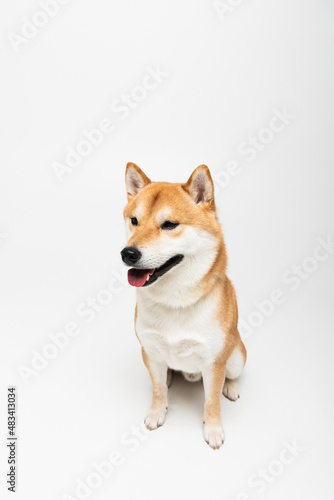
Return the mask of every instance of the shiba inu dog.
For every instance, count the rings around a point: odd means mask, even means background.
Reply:
[[[246,360],[246,350],[238,331],[238,315],[236,295],[232,283],[226,275],[227,258],[223,236],[216,212],[213,181],[208,166],[200,165],[185,183],[152,182],[136,164],[128,163],[126,169],[126,185],[128,202],[124,210],[124,217],[129,240],[121,253],[123,260],[128,267],[128,282],[137,289],[137,302],[135,314],[135,330],[142,348],[142,357],[151,378],[153,389],[152,403],[145,420],[147,428],[153,430],[165,423],[167,408],[167,394],[172,370],[181,371],[187,380],[194,381],[203,378],[205,398],[203,423],[205,440],[215,450],[224,443],[224,433],[221,421],[221,393],[234,402],[239,398],[239,389],[236,380],[243,370]]]

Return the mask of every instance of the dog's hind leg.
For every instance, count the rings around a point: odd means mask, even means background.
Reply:
[[[173,377],[173,370],[169,368],[168,367],[167,376],[167,387],[169,388],[171,386]]]
[[[242,342],[233,350],[233,351],[227,362],[226,369],[226,377],[223,388],[223,393],[226,398],[232,401],[236,401],[240,397],[240,393],[238,384],[235,378],[239,377],[243,370],[246,360],[246,350]]]
[[[192,382],[198,382],[200,379],[201,381],[202,376],[201,372],[194,373],[190,373],[182,372],[182,374],[187,381]]]

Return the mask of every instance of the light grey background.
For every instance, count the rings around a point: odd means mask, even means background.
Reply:
[[[1,1],[1,99],[0,266],[1,335],[0,446],[1,478],[6,472],[6,387],[15,384],[18,392],[18,500],[76,498],[75,485],[95,471],[93,463],[104,461],[117,449],[124,459],[88,498],[157,499],[209,498],[219,500],[332,498],[333,440],[333,285],[334,253],[322,251],[322,262],[311,261],[319,238],[333,237],[333,3],[329,0],[225,0],[219,14],[214,1],[149,1],[71,0],[15,50],[9,36],[20,35],[25,18],[31,20],[42,9],[36,0]],[[222,409],[226,441],[221,451],[213,452],[202,439],[202,386],[177,379],[170,391],[170,412],[163,428],[125,444],[132,427],[140,426],[150,402],[151,388],[133,329],[134,291],[127,283],[119,255],[125,238],[121,211],[125,203],[124,170],[127,161],[136,162],[153,180],[186,181],[195,167],[206,162],[217,181],[217,203],[229,254],[229,274],[236,287],[241,318],[246,322],[256,309],[255,302],[266,300],[278,288],[286,299],[245,338],[249,358],[241,383],[241,399],[235,404],[223,398]],[[67,147],[75,148],[85,138],[82,131],[96,128],[103,119],[111,119],[115,129],[60,181],[54,172],[54,162],[64,163]],[[41,353],[50,340],[49,334],[63,331],[67,322],[76,322],[80,332],[25,384],[17,367],[32,367],[33,349]],[[285,110],[294,117],[251,161],[239,149],[249,136],[263,134],[275,112]],[[157,65],[166,75],[124,119],[110,106],[124,94],[144,95],[136,88]],[[90,296],[108,301],[91,321],[78,313]],[[247,481],[263,467],[278,473],[270,476],[262,493]],[[301,450],[290,464],[276,465],[284,448],[295,441]],[[294,264],[310,268],[298,281],[291,281]],[[238,162],[238,172],[222,185],[230,161]],[[0,498],[12,498],[1,479]],[[103,291],[116,273],[122,274],[111,283],[114,292]]]

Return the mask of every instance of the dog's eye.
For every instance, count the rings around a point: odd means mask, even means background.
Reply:
[[[133,217],[131,218],[131,222],[133,226],[137,226],[138,225],[138,221],[137,218]]]
[[[161,227],[163,228],[161,229],[166,229],[170,230],[176,228],[179,224],[180,223],[169,221],[165,221]]]

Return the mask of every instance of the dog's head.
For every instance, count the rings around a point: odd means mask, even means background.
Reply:
[[[222,235],[216,213],[213,182],[208,167],[204,165],[199,166],[192,174],[187,182],[183,184],[160,182],[152,182],[137,165],[128,162],[126,170],[126,185],[128,202],[124,210],[124,217],[129,240],[121,253],[124,263],[129,267],[128,280],[131,285],[137,287],[149,287],[154,284],[161,286],[175,286],[177,280],[181,286],[185,281],[194,285],[208,272],[214,261],[220,244],[222,244]]]

